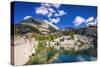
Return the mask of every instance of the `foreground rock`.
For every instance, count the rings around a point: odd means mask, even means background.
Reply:
[[[36,50],[38,43],[34,38],[27,38],[24,36],[14,36],[14,39],[12,39],[11,50],[12,51],[11,54],[12,52],[11,56],[13,59],[12,60],[12,64],[15,65],[24,65],[29,59],[29,58],[31,55],[36,53]]]

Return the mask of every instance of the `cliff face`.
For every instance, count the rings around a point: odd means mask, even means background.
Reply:
[[[75,51],[86,50],[84,49],[94,48],[94,47],[93,43],[92,43],[94,39],[91,37],[80,35],[78,35],[74,34],[72,39],[71,36],[63,36],[53,40],[54,41],[47,41],[46,45],[48,46],[46,47],[53,47],[59,49],[62,47],[63,48],[66,50],[70,50],[74,49]]]
[[[33,38],[27,38],[24,36],[14,36],[14,41],[13,39],[14,43],[13,41],[11,46],[12,50],[10,50],[14,52],[12,52],[13,62],[12,64],[17,65],[22,65],[26,63],[29,59],[29,58],[31,55],[36,53],[36,49],[38,45],[38,42]],[[14,48],[14,49],[13,50],[13,48]]]

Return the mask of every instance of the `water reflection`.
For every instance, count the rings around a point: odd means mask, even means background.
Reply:
[[[71,62],[75,62],[79,61],[77,62],[84,61],[96,61],[97,58],[92,56],[82,55],[77,54],[79,55],[73,55],[63,54],[59,54],[59,55],[56,60],[55,60],[51,63],[58,63]]]

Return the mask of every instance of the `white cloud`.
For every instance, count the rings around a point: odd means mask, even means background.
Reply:
[[[48,8],[49,11],[53,13],[56,12],[53,8]]]
[[[57,23],[61,20],[60,19],[59,17],[57,18],[51,18],[53,19],[49,18],[50,22]]]
[[[57,11],[59,12],[54,14],[55,17],[60,16],[62,16],[68,13],[63,10],[59,10],[61,11]]]
[[[51,4],[53,7],[58,8],[62,5],[59,4]]]
[[[92,25],[97,25],[97,18],[95,19],[93,20],[95,21],[89,22],[86,24],[87,26]]]
[[[60,7],[60,4],[52,3],[42,3],[41,6],[49,7],[53,7],[58,8]]]
[[[59,16],[59,14],[57,13],[55,13],[54,16]]]
[[[86,24],[87,26],[92,25],[96,25],[96,23],[94,22],[90,22]]]
[[[51,25],[53,27],[58,30],[59,30],[59,27],[58,27],[51,22],[47,21],[49,20],[45,20],[43,21],[48,23],[47,24]]]
[[[41,6],[50,7],[52,6],[48,3],[42,3]]]
[[[31,18],[33,16],[26,16],[25,15],[24,20]]]
[[[50,17],[54,14],[50,12],[49,12],[48,15],[48,17]]]
[[[86,23],[91,22],[94,20],[94,17],[89,17],[86,21]]]
[[[59,16],[63,16],[63,15],[67,14],[64,10],[60,10],[59,12]]]
[[[87,19],[82,18],[84,17],[78,16],[77,16],[74,21],[75,22],[73,22],[76,27],[83,23],[86,23],[84,24],[88,26],[91,25],[96,25],[97,23],[97,17],[95,20],[94,17],[90,17]]]
[[[83,23],[84,21],[85,23],[85,19],[83,17],[79,16],[77,16],[74,21],[73,23],[74,23],[76,27]]]
[[[36,12],[37,14],[46,15],[48,14],[48,9],[45,7],[41,6],[41,7],[36,8]]]
[[[50,22],[57,23],[60,21],[60,16],[62,16],[68,13],[63,10],[59,10],[59,7],[62,5],[58,4],[54,4],[48,3],[43,3],[39,6],[41,7],[36,7],[35,10],[36,14],[40,14],[44,16],[48,16],[47,17]],[[51,20],[51,17],[55,17],[57,18],[52,18]]]
[[[93,21],[96,23],[97,23],[98,19],[97,18]]]

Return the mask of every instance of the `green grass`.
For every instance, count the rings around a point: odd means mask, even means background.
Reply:
[[[56,56],[54,55],[58,53],[58,50],[52,47],[50,47],[46,50],[48,51],[47,54],[47,60],[48,62],[51,58],[52,60],[52,57]]]

